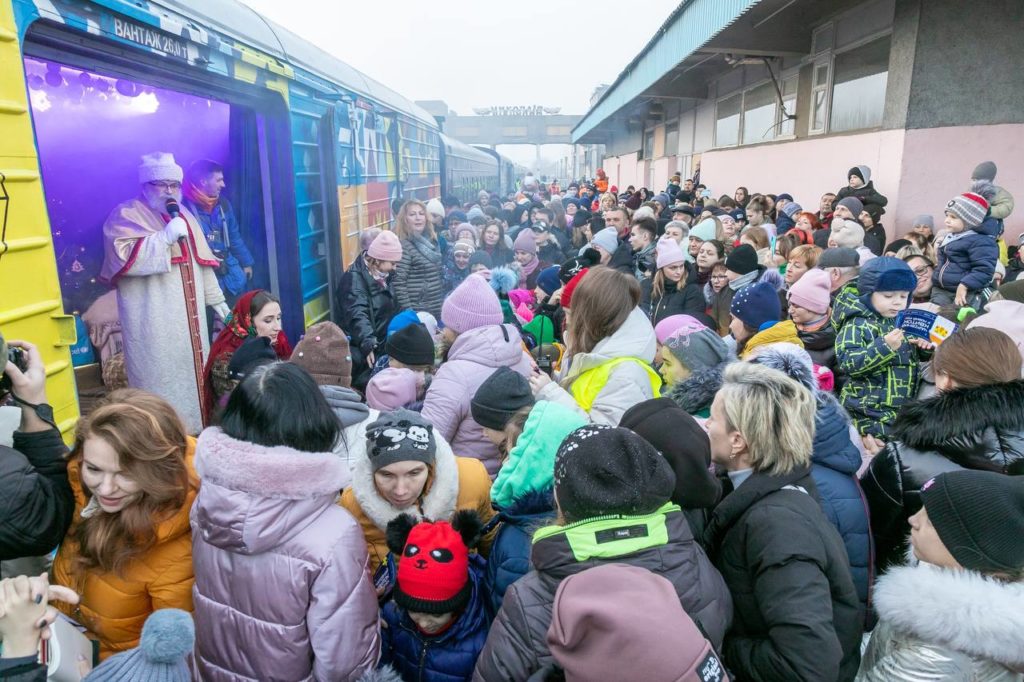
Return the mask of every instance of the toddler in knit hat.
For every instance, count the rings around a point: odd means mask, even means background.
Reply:
[[[831,298],[830,294],[831,280],[829,273],[816,267],[804,273],[788,290],[788,315],[796,327],[798,336],[815,364],[830,369],[835,369],[835,344],[836,332],[831,320]]]
[[[366,391],[366,401],[370,408],[384,412],[388,412],[401,408],[417,412],[421,411],[425,379],[424,373],[405,368],[397,368],[389,367],[375,374],[369,381]]]
[[[940,305],[956,304],[962,307],[971,303],[981,303],[981,292],[992,284],[996,266],[999,259],[999,247],[996,240],[1000,229],[998,221],[985,219],[989,216],[990,207],[986,197],[969,191],[955,197],[948,202],[945,211],[945,227],[948,231],[936,250],[938,262],[933,275],[931,302]]]
[[[393,598],[382,608],[382,661],[393,666],[403,679],[459,680],[472,678],[474,664],[486,641],[491,619],[487,612],[483,576],[485,562],[473,551],[480,539],[483,525],[475,511],[463,510],[455,513],[451,520],[420,521],[408,514],[401,514],[387,524],[387,545],[397,566]]]
[[[485,279],[477,273],[467,277],[445,300],[442,307],[441,320],[445,327],[445,335],[457,335],[482,326],[502,324],[504,318],[498,296]]]

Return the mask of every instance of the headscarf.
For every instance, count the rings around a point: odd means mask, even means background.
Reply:
[[[248,338],[257,336],[256,328],[252,319],[251,308],[253,298],[264,290],[257,289],[245,293],[238,300],[225,322],[225,326],[219,333],[212,345],[204,371],[204,381],[203,388],[206,396],[204,421],[208,422],[210,417],[209,411],[215,403],[212,388],[212,368],[215,361],[225,354],[235,352]],[[278,333],[276,342],[272,345],[279,359],[286,360],[292,355],[292,348],[283,330]]]

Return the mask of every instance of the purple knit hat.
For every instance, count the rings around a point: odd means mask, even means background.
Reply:
[[[514,250],[526,252],[530,254],[536,254],[537,250],[536,239],[532,229],[522,229],[514,242]]]
[[[441,320],[445,326],[460,334],[479,327],[501,324],[504,318],[499,299],[487,280],[478,274],[469,275],[447,298],[442,305]]]
[[[396,368],[390,367],[382,370],[371,378],[366,388],[366,401],[370,408],[388,412],[404,407],[416,401],[419,387],[423,384],[423,374],[406,368]]]
[[[370,257],[380,261],[390,261],[397,262],[401,260],[402,256],[402,247],[399,239],[393,232],[387,231],[382,231],[371,243],[367,251],[367,253]]]
[[[681,314],[666,317],[659,322],[655,327],[655,332],[658,343],[664,344],[666,339],[678,331],[685,330],[689,333],[695,332],[707,327],[695,318],[689,315]]]

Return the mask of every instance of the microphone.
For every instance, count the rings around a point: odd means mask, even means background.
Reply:
[[[168,214],[172,219],[180,216],[180,208],[178,202],[173,198],[168,198],[165,205],[166,210]]]

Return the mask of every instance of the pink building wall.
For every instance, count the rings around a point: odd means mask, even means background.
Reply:
[[[937,227],[941,226],[944,206],[955,194],[968,190],[971,170],[981,161],[992,160],[998,165],[997,184],[1008,189],[1019,201],[1024,202],[1024,124],[874,131],[865,133],[807,138],[801,140],[708,151],[701,156],[701,179],[715,196],[734,193],[736,186],[745,186],[752,192],[788,192],[806,208],[816,210],[822,193],[836,191],[846,183],[846,172],[854,165],[869,165],[876,188],[890,199],[883,222],[891,239],[906,232],[917,215],[931,212]],[[632,154],[604,160],[612,182],[622,189],[629,185],[645,186],[644,164]],[[654,192],[660,191],[676,168],[673,159],[655,159]],[[1024,205],[1006,221],[1006,242],[1014,244],[1024,230]]]

